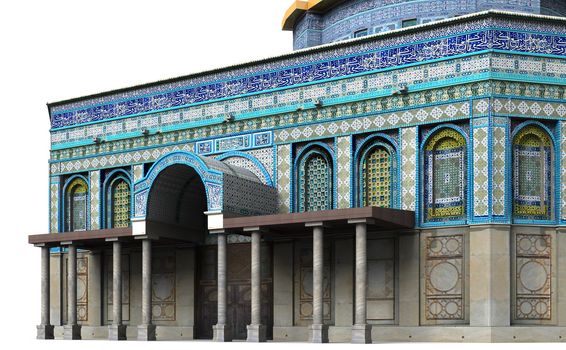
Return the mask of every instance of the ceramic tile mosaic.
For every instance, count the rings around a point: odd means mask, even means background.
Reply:
[[[401,133],[401,209],[406,210],[416,210],[416,205],[417,197],[416,193],[417,179],[417,163],[416,159],[417,153],[417,128],[414,127],[400,129]]]
[[[504,216],[508,214],[506,211],[506,173],[507,169],[506,158],[506,151],[508,138],[507,135],[506,127],[494,126],[492,130],[492,178],[491,194],[492,198],[492,214],[495,216]],[[498,123],[498,125],[505,125],[506,124]],[[508,120],[504,119],[505,123]]]
[[[49,202],[50,222],[49,233],[55,233],[59,232],[59,204],[60,184],[60,180],[58,176],[53,176],[55,177],[50,177],[50,189],[49,194],[50,198]]]
[[[338,137],[336,142],[337,162],[337,208],[349,208],[354,203],[350,203],[351,189],[351,163],[352,159],[351,150],[352,146],[351,137],[347,136],[343,137]]]
[[[89,172],[90,178],[90,230],[96,230],[100,228],[101,212],[100,208],[101,202],[101,172],[98,170]]]
[[[291,144],[277,145],[277,189],[279,201],[279,213],[289,213],[291,210],[291,205],[290,201],[291,195],[291,179],[290,175],[291,169]]]
[[[489,127],[474,127],[473,132],[473,179],[474,189],[473,193],[474,203],[474,216],[484,217],[488,215],[489,203],[489,181],[490,181],[488,173],[488,139]],[[487,118],[483,118],[487,124]]]

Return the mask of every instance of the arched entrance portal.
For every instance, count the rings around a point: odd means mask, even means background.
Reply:
[[[182,164],[173,164],[161,171],[154,181],[150,190],[148,201],[148,209],[146,219],[149,225],[154,225],[161,226],[165,229],[179,230],[183,231],[184,240],[200,244],[204,242],[207,230],[207,224],[205,212],[207,211],[207,199],[204,185],[199,175],[192,167]]]
[[[223,164],[219,161],[199,157],[187,152],[178,152],[165,156],[156,162],[145,177],[136,184],[136,212],[145,226],[145,234],[158,237],[153,255],[152,292],[153,319],[160,325],[192,328],[194,338],[212,339],[212,326],[217,323],[217,250],[213,236],[207,239],[210,226],[210,214],[220,213],[238,216],[247,211],[254,213],[259,209],[271,212],[272,202],[276,203],[272,188],[263,184],[251,173],[244,169]],[[234,339],[246,339],[246,326],[251,323],[251,247],[246,238],[242,237],[229,243],[227,251],[227,275],[228,283],[227,324],[232,330]],[[264,243],[262,247],[261,317],[263,325],[267,326],[268,337],[272,338],[273,310],[272,254],[270,244]],[[252,188],[253,199],[245,197],[248,188]],[[187,315],[187,310],[194,310],[194,318]],[[192,285],[191,291],[187,290],[187,285]],[[159,323],[160,319],[170,323]]]

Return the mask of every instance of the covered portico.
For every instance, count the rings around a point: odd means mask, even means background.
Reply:
[[[329,341],[328,327],[323,320],[323,296],[324,242],[325,236],[340,235],[355,235],[355,260],[354,303],[355,315],[351,331],[351,342],[356,343],[371,343],[371,326],[366,322],[367,309],[366,305],[367,277],[367,236],[368,228],[374,231],[378,230],[411,230],[416,222],[414,212],[387,208],[366,207],[361,208],[340,209],[311,212],[228,218],[224,219],[224,229],[210,231],[218,235],[218,322],[221,326],[226,318],[226,233],[236,233],[251,236],[251,258],[252,272],[251,323],[248,327],[248,341],[265,341],[265,326],[260,323],[261,300],[260,285],[261,239],[272,240],[305,237],[312,237],[312,254],[313,300],[312,323],[309,329],[309,341],[316,343],[325,343]],[[215,340],[220,341],[231,340],[224,327],[215,328]]]

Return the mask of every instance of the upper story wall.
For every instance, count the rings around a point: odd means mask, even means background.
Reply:
[[[283,23],[283,29],[292,30],[295,50],[352,38],[401,28],[407,26],[421,24],[485,10],[494,9],[537,14],[560,15],[566,15],[566,6],[563,1],[546,0],[348,0],[344,1],[331,0],[309,1],[306,7],[298,7],[287,13]]]
[[[509,157],[511,153],[508,143],[489,146],[490,140],[511,140],[511,133],[527,120],[539,120],[561,144],[552,155],[565,154],[561,169],[566,169],[566,125],[564,80],[566,76],[566,20],[497,13],[482,13],[433,24],[297,52],[279,57],[181,78],[51,104],[52,135],[51,172],[52,224],[58,221],[58,194],[72,177],[81,174],[90,187],[92,214],[100,207],[99,196],[107,191],[99,185],[117,168],[130,169],[132,184],[139,180],[152,162],[165,154],[181,149],[249,169],[264,183],[277,187],[281,212],[297,211],[298,195],[295,169],[300,165],[298,155],[314,143],[335,157],[335,176],[331,207],[342,208],[359,205],[357,194],[354,151],[363,147],[368,139],[377,135],[400,147],[399,174],[392,205],[424,214],[424,208],[420,207],[426,180],[421,178],[424,162],[422,147],[439,126],[456,125],[464,136],[468,153],[466,169],[467,202],[465,223],[509,222],[511,162],[507,160],[504,168],[496,162]],[[502,185],[501,178],[507,179],[503,188],[485,188],[478,174],[491,174],[493,168],[499,171],[489,182]],[[557,170],[553,174],[563,173],[561,180],[553,183],[566,199],[566,172]],[[566,202],[560,200],[556,191],[554,203],[564,203],[560,223],[566,223]],[[405,94],[399,91],[400,85],[409,87]],[[96,215],[91,215],[91,227],[95,227]],[[489,156],[491,148],[499,151]]]

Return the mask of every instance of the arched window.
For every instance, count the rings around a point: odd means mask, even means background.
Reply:
[[[327,152],[317,147],[315,147],[304,155],[301,159],[299,164],[298,183],[298,211],[303,212],[310,211],[327,210],[332,208],[332,164],[331,159]]]
[[[119,176],[111,182],[107,192],[106,208],[107,206],[106,215],[106,220],[107,228],[115,228],[130,227],[130,185],[123,177]]]
[[[88,187],[85,181],[81,178],[76,178],[67,186],[65,198],[65,232],[76,231],[83,231],[87,229],[87,219]]]
[[[443,221],[465,219],[466,199],[466,140],[459,132],[450,128],[445,128],[438,131],[430,137],[424,148],[424,221]]]
[[[515,218],[530,219],[547,220],[551,219],[551,182],[552,176],[551,159],[552,155],[551,151],[552,145],[551,139],[547,132],[540,127],[535,125],[529,125],[519,131],[513,140],[513,213]]]
[[[379,142],[374,142],[368,147],[366,147],[360,158],[359,171],[359,185],[360,192],[359,206],[394,207],[394,190],[396,168],[395,155],[394,149],[387,144]]]

